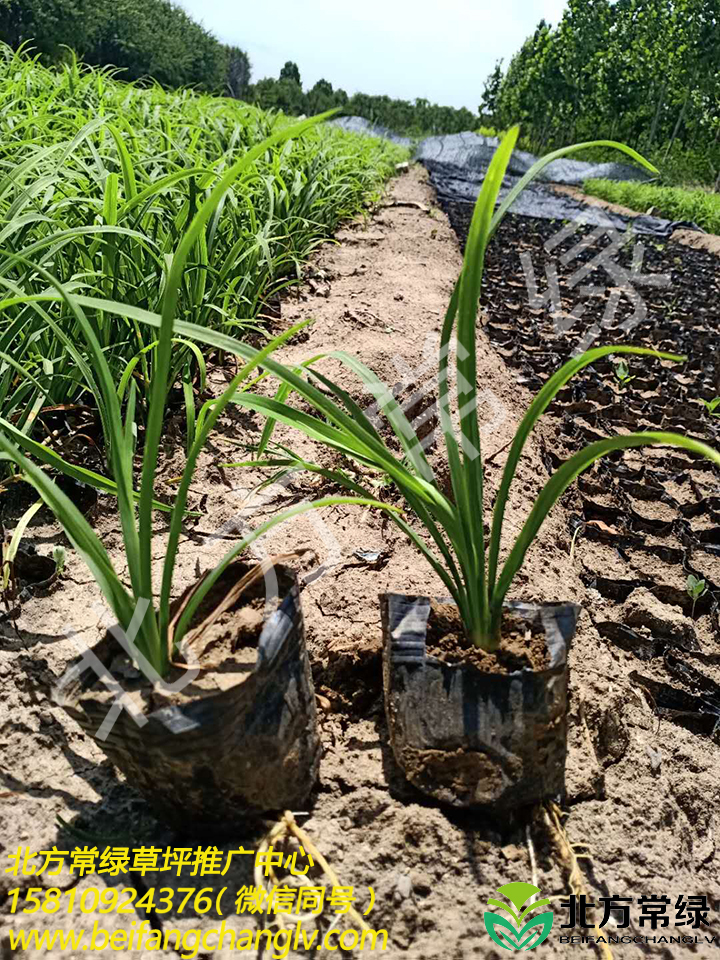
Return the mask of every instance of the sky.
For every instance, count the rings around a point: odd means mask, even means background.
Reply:
[[[251,56],[253,82],[267,76],[277,77],[287,59],[297,62],[305,89],[323,77],[350,94],[362,92],[412,100],[419,96],[436,103],[478,110],[484,82],[498,58],[510,59],[541,18],[556,25],[567,0],[448,0],[432,5],[414,0],[259,0],[242,4],[236,0],[178,0],[179,4],[221,40],[239,46]]]

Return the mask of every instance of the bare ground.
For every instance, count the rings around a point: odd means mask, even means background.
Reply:
[[[306,817],[298,818],[345,883],[356,886],[364,910],[369,885],[377,895],[369,925],[389,930],[387,957],[414,960],[500,958],[481,922],[486,903],[501,884],[534,877],[547,897],[568,894],[568,871],[561,866],[540,810],[491,822],[481,815],[442,811],[406,787],[389,754],[381,700],[379,592],[444,592],[420,557],[381,516],[354,508],[335,508],[299,519],[269,537],[268,553],[310,545],[328,571],[307,583],[303,598],[324,746],[319,782]],[[603,600],[587,594],[571,555],[566,511],[559,506],[545,527],[512,591],[517,599],[581,601],[587,608],[571,653],[571,719],[566,828],[572,842],[588,844],[592,860],[581,860],[589,892],[596,896],[708,895],[712,925],[698,933],[720,935],[718,744],[659,718],[631,680],[626,661],[594,628]],[[15,627],[5,622],[0,639],[0,761],[6,795],[0,798],[0,838],[5,847],[67,848],[68,836],[58,831],[58,816],[95,836],[130,836],[138,843],[192,845],[192,840],[174,838],[155,823],[143,799],[110,766],[99,749],[49,700],[49,688],[76,651],[68,631],[91,643],[99,636],[98,591],[83,564],[71,554],[61,587],[25,603]],[[418,372],[437,341],[442,315],[461,264],[457,240],[418,167],[390,185],[387,201],[412,203],[380,207],[366,224],[353,224],[320,251],[300,296],[284,300],[281,324],[314,316],[308,338],[288,349],[286,358],[296,360],[333,349],[352,350],[391,385],[423,381],[433,374],[431,362]],[[195,501],[206,513],[184,541],[175,586],[177,593],[223,554],[243,523],[255,524],[268,513],[312,494],[317,482],[298,478],[263,505],[247,498],[259,475],[218,465],[244,456],[236,443],[258,438],[258,422],[234,412],[224,420],[194,484]],[[499,454],[488,466],[490,486],[497,482],[505,446],[512,436],[530,395],[479,330],[479,381],[485,397],[485,455]],[[555,444],[549,427],[528,444],[509,517],[509,530],[516,531],[547,474],[542,458]],[[596,947],[558,944],[558,927],[568,913],[559,909],[554,934],[536,950],[537,957],[603,956]],[[118,564],[119,528],[109,500],[98,509],[97,528]],[[675,957],[681,948],[633,944],[612,948],[617,958]],[[0,909],[3,926],[49,928],[59,925],[54,916],[9,916],[7,902]],[[43,514],[29,533],[41,552],[63,538]],[[220,921],[211,913],[203,917],[163,916],[161,926],[210,928]],[[177,476],[182,457],[170,433],[163,477]],[[326,367],[360,398],[362,388],[333,360]],[[78,879],[66,873],[36,882],[68,888]],[[634,924],[627,934],[684,934],[688,928],[651,931]],[[716,955],[714,947],[682,947],[699,960]],[[81,879],[80,888],[120,882],[100,876]],[[307,456],[327,457],[300,439],[292,444]],[[0,890],[31,883],[0,874]],[[169,884],[165,875],[144,877],[145,886]],[[159,519],[155,559],[163,556],[163,530]],[[224,882],[249,883],[241,868]],[[72,951],[54,950],[52,957],[71,958]],[[202,882],[219,888],[216,877]]]

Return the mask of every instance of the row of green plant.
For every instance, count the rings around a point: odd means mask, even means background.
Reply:
[[[14,429],[29,433],[41,408],[66,403],[96,404],[104,421],[108,412],[78,319],[66,302],[44,303],[47,281],[36,263],[52,271],[73,293],[113,299],[144,310],[160,311],[177,248],[205,199],[234,162],[265,140],[267,144],[243,177],[231,183],[191,250],[179,284],[177,317],[206,328],[264,335],[262,312],[283,287],[299,280],[302,264],[314,247],[332,236],[340,222],[360,211],[407,153],[389,144],[326,126],[312,128],[302,138],[272,137],[289,125],[288,119],[229,100],[183,91],[170,93],[157,86],[149,90],[115,81],[105,72],[71,64],[58,73],[5,47],[0,52],[0,104],[5,120],[0,152],[0,289],[6,297],[0,323],[0,419]],[[132,382],[137,388],[135,419],[143,422],[158,357],[154,332],[129,317],[99,311],[90,320],[121,403]],[[206,350],[176,336],[171,355],[171,380],[182,381],[190,443],[195,430],[194,382],[203,384]]]
[[[130,81],[149,78],[169,87],[195,86],[206,91],[240,97],[246,91],[250,76],[250,63],[246,53],[237,47],[224,45],[176,4],[167,0],[0,0],[0,40],[17,50],[23,43],[30,44],[48,62],[56,63],[68,59],[68,48],[77,52],[87,64],[120,68],[124,79]]]
[[[678,187],[668,187],[629,181],[612,181],[604,179],[589,179],[584,182],[584,192],[611,202],[621,204],[641,213],[645,213],[651,210],[656,215],[671,220],[695,222],[709,233],[720,234],[720,194],[713,193],[700,189],[691,190]]]
[[[503,601],[548,513],[574,479],[599,458],[630,447],[670,444],[720,463],[720,454],[694,439],[663,432],[636,433],[595,442],[563,463],[543,488],[516,540],[508,546],[503,540],[505,510],[517,466],[530,433],[559,390],[585,366],[610,354],[641,354],[678,362],[683,358],[631,346],[599,348],[568,362],[545,384],[523,418],[509,452],[488,530],[484,527],[487,504],[477,407],[476,326],[486,248],[517,195],[549,162],[578,148],[568,148],[539,160],[495,209],[507,165],[519,131],[511,129],[493,158],[475,208],[460,275],[443,324],[438,372],[439,408],[451,479],[450,492],[436,479],[419,440],[390,389],[358,359],[343,352],[333,354],[374,395],[402,450],[399,455],[389,446],[352,396],[319,371],[320,355],[301,365],[286,366],[272,356],[299,328],[291,328],[259,350],[225,331],[185,320],[181,306],[199,243],[236,186],[251,176],[267,154],[312,133],[323,116],[278,130],[227,168],[199,204],[168,257],[168,269],[156,312],[99,292],[88,293],[57,274],[54,263],[15,254],[10,258],[44,283],[43,293],[26,293],[19,286],[0,308],[34,304],[71,313],[88,350],[102,407],[112,476],[116,489],[130,584],[128,589],[87,520],[47,474],[22,453],[33,445],[0,431],[0,451],[17,465],[62,523],[69,538],[86,561],[122,627],[139,622],[138,650],[162,676],[204,598],[228,565],[269,528],[303,511],[335,504],[357,504],[385,511],[418,548],[458,603],[469,641],[492,650],[500,640]],[[252,465],[278,469],[304,467],[345,490],[275,515],[231,547],[217,567],[199,581],[176,619],[171,616],[172,583],[190,486],[199,455],[221,415],[231,402],[261,414],[267,419]],[[173,378],[173,345],[176,337],[232,354],[243,362],[224,392],[204,405],[172,508],[159,594],[153,593],[152,554],[155,484],[165,409]],[[111,317],[151,331],[158,343],[143,452],[137,458],[135,416],[140,389],[134,378],[121,398],[101,340],[101,320]],[[341,454],[343,465],[332,470],[304,460],[272,438],[275,423],[282,422]],[[401,496],[402,507],[380,499],[366,489],[376,480],[391,479]],[[261,371],[279,383],[274,398],[253,388]],[[642,158],[629,148],[607,142],[642,163]],[[303,399],[304,410],[292,403],[294,393]],[[451,357],[454,337],[457,341],[453,375]],[[139,468],[139,496],[135,494],[137,460]]]

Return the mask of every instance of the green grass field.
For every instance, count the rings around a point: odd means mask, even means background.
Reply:
[[[644,213],[651,209],[655,215],[671,220],[681,220],[695,222],[709,233],[720,234],[720,195],[700,189],[689,190],[678,187],[668,187],[625,181],[618,182],[599,179],[591,179],[584,182],[584,192],[611,202],[621,204],[639,212]]]

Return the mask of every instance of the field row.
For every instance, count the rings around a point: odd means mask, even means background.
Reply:
[[[6,122],[0,153],[0,281],[3,291],[0,331],[0,419],[20,443],[21,435],[45,441],[53,426],[48,410],[65,407],[98,409],[106,427],[95,367],[74,306],[67,296],[93,298],[82,306],[122,403],[132,382],[136,389],[134,417],[143,424],[157,357],[155,332],[132,316],[133,309],[160,314],[175,260],[202,205],[234,163],[271,137],[239,177],[229,184],[187,248],[177,290],[177,318],[258,342],[265,336],[263,316],[281,289],[301,278],[303,262],[318,244],[332,237],[339,223],[361,211],[406,154],[395,146],[323,125],[310,127],[300,136],[285,139],[288,119],[229,99],[118,83],[103,71],[73,65],[57,73],[4,48],[0,57],[0,101]],[[172,345],[170,384],[182,380],[190,443],[196,421],[195,396],[205,379],[205,352],[177,336]],[[123,315],[96,306],[102,299],[123,305]]]
[[[589,194],[610,202],[620,204],[642,213],[652,210],[653,214],[672,220],[694,222],[709,233],[720,234],[720,194],[701,189],[687,189],[630,181],[614,181],[603,179],[591,179],[584,182],[584,190]]]

